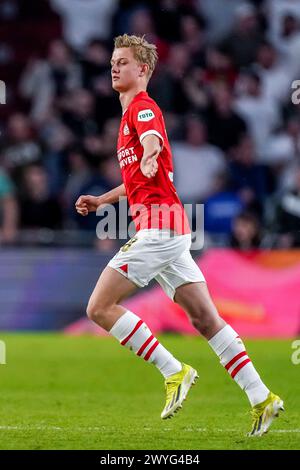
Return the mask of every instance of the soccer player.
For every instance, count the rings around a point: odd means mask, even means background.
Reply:
[[[149,328],[136,314],[124,308],[120,302],[137,289],[147,285],[151,279],[155,278],[170,298],[184,309],[194,326],[206,339],[219,358],[221,364],[246,394],[252,407],[253,424],[250,435],[261,435],[267,431],[273,419],[283,407],[283,401],[266,387],[248,356],[241,338],[219,315],[212,301],[203,275],[190,253],[191,235],[187,218],[173,184],[172,156],[161,110],[147,93],[147,86],[157,61],[156,47],[146,41],[144,37],[124,35],[115,38],[111,64],[112,86],[118,92],[123,112],[119,133],[117,154],[124,183],[101,196],[81,195],[76,202],[76,211],[84,216],[102,206],[117,202],[121,196],[127,196],[132,215],[137,231],[136,235],[124,245],[103,270],[88,303],[87,312],[88,317],[111,334],[123,345],[148,362],[154,364],[165,378],[166,402],[160,418],[171,418],[181,407],[191,386],[198,377],[197,371],[189,365],[183,363],[177,359],[154,337]]]

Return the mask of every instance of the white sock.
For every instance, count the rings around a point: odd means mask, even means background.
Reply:
[[[117,321],[113,326],[110,331],[113,336],[118,339],[121,345],[125,346],[134,351],[137,355],[142,357],[148,362],[155,364],[164,377],[166,378],[182,370],[182,365],[170,352],[166,350],[152,334],[147,325],[136,315],[130,311],[128,309]]]
[[[231,376],[246,393],[251,404],[253,406],[264,401],[267,397],[269,393],[269,389],[264,384],[248,356],[244,345],[238,334],[234,331],[230,325],[227,325],[211,338],[208,342],[212,348],[219,357],[221,363],[226,369]]]

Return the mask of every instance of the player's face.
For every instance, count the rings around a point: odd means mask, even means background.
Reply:
[[[127,91],[136,86],[137,82],[139,81],[140,77],[144,75],[143,70],[143,66],[137,62],[133,55],[132,49],[125,47],[127,48],[118,48],[114,50],[112,56],[111,61],[111,65],[112,85],[113,89],[119,92],[123,92]]]

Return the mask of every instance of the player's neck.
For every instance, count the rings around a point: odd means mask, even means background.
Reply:
[[[138,86],[140,87],[137,87],[122,93],[122,91],[119,96],[123,114],[127,109],[130,103],[138,93],[143,92],[141,91],[146,91],[146,88],[144,87]]]

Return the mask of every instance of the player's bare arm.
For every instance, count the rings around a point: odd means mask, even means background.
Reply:
[[[142,145],[144,149],[143,156],[140,165],[141,170],[144,175],[149,178],[154,177],[157,172],[158,168],[158,164],[157,159],[161,151],[161,144],[159,139],[156,135],[152,134],[146,136],[142,141]]]
[[[104,206],[108,204],[112,204],[118,201],[121,196],[126,196],[126,192],[124,184],[121,185],[102,195],[98,196],[87,195],[83,195],[79,197],[75,204],[76,210],[80,215],[85,216],[90,212],[95,212],[100,206]]]

